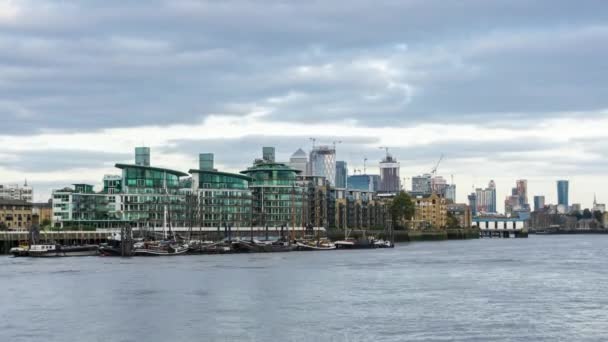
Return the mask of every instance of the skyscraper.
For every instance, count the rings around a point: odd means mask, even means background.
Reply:
[[[416,194],[426,195],[430,195],[432,191],[431,176],[430,174],[424,174],[422,175],[413,177],[412,180],[412,192]]]
[[[263,160],[274,163],[275,161],[275,148],[273,147],[263,147]]]
[[[348,174],[347,163],[344,161],[336,161],[336,185],[335,183],[336,188],[346,188],[347,186],[347,180]]]
[[[569,181],[567,180],[558,180],[557,182],[558,204],[558,205],[562,205],[566,208],[570,207],[569,206]]]
[[[388,153],[387,156],[379,163],[381,180],[380,185],[380,192],[391,193],[397,193],[401,191],[400,182],[400,166],[399,162]]]
[[[325,146],[315,146],[310,154],[309,165],[309,174],[313,176],[321,176],[326,178],[329,182],[331,186],[336,186],[336,152],[333,147]]]
[[[545,205],[545,196],[534,196],[534,211],[542,211]]]
[[[468,196],[469,206],[471,210],[471,214],[472,216],[476,216],[477,214],[477,194],[474,192],[469,195]]]
[[[495,183],[492,179],[488,185],[487,189],[477,188],[476,191],[476,197],[477,213],[496,213],[497,206],[496,205],[496,187]]]
[[[308,158],[306,153],[300,148],[291,156],[289,163],[289,166],[294,169],[301,171],[301,175],[308,175]]]
[[[431,184],[432,192],[437,194],[441,196],[442,197],[446,197],[446,192],[448,185],[446,180],[441,176],[436,176],[431,178]]]
[[[521,179],[516,181],[516,195],[519,196],[519,204],[521,208],[526,208],[528,204],[527,189],[527,180],[523,179]]]
[[[455,184],[451,184],[447,186],[445,193],[445,198],[453,203],[456,203],[456,186]]]

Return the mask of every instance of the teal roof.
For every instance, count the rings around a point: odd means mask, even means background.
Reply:
[[[200,174],[204,173],[211,174],[227,176],[239,178],[245,180],[250,181],[254,180],[251,177],[241,174],[230,173],[218,171],[208,170],[191,169],[189,172],[190,174],[194,173],[198,173]]]
[[[245,174],[261,171],[274,171],[276,170],[291,171],[297,174],[299,174],[303,171],[295,169],[294,169],[282,163],[275,163],[265,162],[263,163],[257,164],[251,167],[250,167],[246,170],[240,172],[240,173]]]
[[[120,169],[131,168],[143,169],[148,170],[164,172],[175,175],[179,177],[182,177],[189,176],[189,174],[179,171],[169,169],[154,167],[138,165],[126,164],[116,164],[115,167]]]

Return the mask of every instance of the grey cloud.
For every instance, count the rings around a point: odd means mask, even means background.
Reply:
[[[354,119],[365,125],[388,126],[430,121],[455,120],[489,124],[504,118],[529,121],[554,116],[608,108],[603,91],[608,51],[606,47],[608,10],[604,1],[587,1],[584,6],[571,1],[475,0],[454,2],[436,1],[319,1],[297,2],[269,1],[158,1],[143,3],[139,1],[25,2],[22,18],[0,22],[0,116],[8,119],[0,129],[0,134],[22,134],[51,129],[68,131],[198,121],[210,113],[244,114],[256,104],[272,109],[271,119],[303,122]],[[389,70],[383,74],[372,63],[386,62]],[[295,72],[304,65],[316,71],[308,74]],[[300,97],[280,103],[272,101],[290,96],[297,93]]]
[[[121,153],[108,153],[87,151],[75,150],[41,150],[37,151],[29,151],[16,154],[11,158],[4,159],[0,160],[0,166],[10,169],[30,173],[39,173],[59,171],[65,171],[82,168],[97,169],[107,166],[113,166],[116,162],[132,161],[133,158],[131,154]]]

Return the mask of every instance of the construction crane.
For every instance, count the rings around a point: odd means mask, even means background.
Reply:
[[[366,171],[366,164],[368,160],[368,158],[366,157],[364,157],[364,163],[363,170],[363,174],[367,174]]]
[[[333,149],[336,150],[336,146],[337,144],[341,144],[343,142],[341,141],[334,141],[332,142],[333,146]]]
[[[442,153],[438,161],[434,167],[431,171],[430,173],[434,176],[436,175],[437,171],[438,168],[442,160],[443,160],[444,156]]]

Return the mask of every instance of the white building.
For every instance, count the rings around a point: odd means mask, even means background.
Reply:
[[[298,170],[302,172],[301,175],[304,176],[308,176],[309,166],[307,154],[300,148],[292,155],[289,162],[289,166],[294,169]]]
[[[329,182],[331,186],[336,186],[336,153],[335,148],[327,146],[315,146],[310,154],[309,167],[309,175],[314,176],[321,177],[325,177]]]
[[[32,187],[28,186],[27,181],[25,181],[24,185],[20,186],[17,184],[0,184],[0,198],[3,199],[22,200],[32,204],[33,200],[33,191]]]

